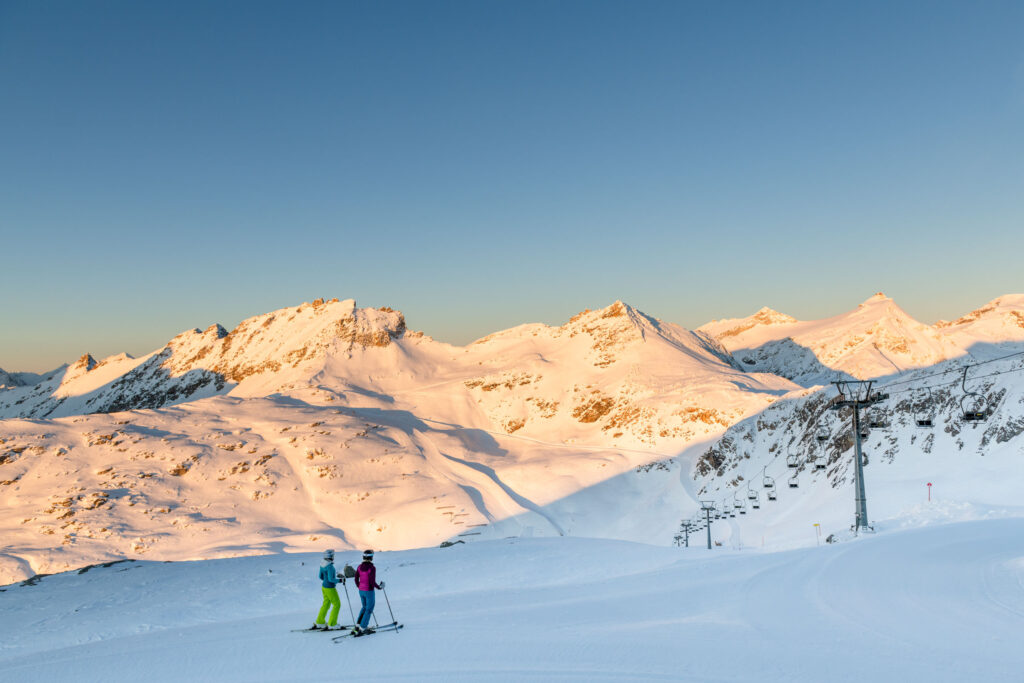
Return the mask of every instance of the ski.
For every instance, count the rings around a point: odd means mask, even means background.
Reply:
[[[350,636],[353,638],[357,638],[371,635],[382,632],[388,632],[397,631],[403,627],[403,624],[397,624],[393,625],[387,625],[380,628],[369,631],[362,631],[358,633],[354,633]]]
[[[336,633],[339,631],[349,630],[353,627],[349,626],[339,626],[331,629],[317,629],[311,628],[295,629],[291,629],[290,632],[307,632],[311,633],[316,632],[321,632]]]
[[[376,634],[374,633],[396,631],[404,627],[404,625],[396,622],[392,622],[388,624],[383,624],[369,632],[364,631],[358,634],[353,631],[333,638],[331,639],[335,642],[340,642],[345,639],[352,638],[356,638]]]

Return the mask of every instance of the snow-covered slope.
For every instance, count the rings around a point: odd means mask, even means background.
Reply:
[[[183,559],[315,547],[325,535],[340,547],[404,548],[435,544],[464,532],[483,537],[513,533],[606,535],[655,541],[669,538],[687,496],[667,492],[651,505],[652,490],[681,490],[680,478],[669,479],[670,465],[653,466],[798,388],[780,377],[743,373],[714,341],[647,316],[620,302],[599,311],[586,311],[560,327],[529,325],[496,334],[465,347],[454,347],[406,330],[399,312],[357,308],[350,302],[319,302],[250,319],[228,334],[218,326],[177,336],[165,349],[137,360],[125,356],[98,363],[87,356],[67,368],[47,397],[41,389],[28,414],[119,408],[115,412],[42,419],[10,419],[0,422],[0,489],[4,495],[0,580],[126,556]],[[658,513],[635,518],[623,512],[646,506]]]
[[[309,390],[308,395],[252,399],[219,397],[171,408],[42,421],[6,420],[0,446],[0,483],[4,504],[0,525],[5,546],[0,551],[0,583],[117,558],[190,559],[315,548],[325,543],[339,547],[407,548],[434,545],[465,533],[473,536],[597,534],[662,541],[670,538],[686,497],[675,495],[659,503],[648,500],[651,481],[680,488],[678,470],[637,471],[637,467],[664,456],[654,452],[555,444],[423,418],[395,406],[339,409],[324,390]],[[594,485],[609,487],[611,507],[598,494],[583,504],[562,500]],[[619,520],[623,505],[655,507],[650,517]]]
[[[830,359],[854,372],[885,374],[881,339],[903,339],[915,362],[951,349],[957,358],[938,369],[971,360],[943,328],[924,333],[888,300],[875,297],[850,314],[808,325],[762,311],[760,323],[694,333],[645,315],[622,302],[578,315],[562,326],[524,325],[458,348],[408,330],[400,313],[387,309],[358,309],[353,302],[321,301],[248,319],[229,334],[218,326],[179,335],[163,349],[136,360],[124,355],[98,362],[88,355],[35,386],[5,390],[7,406],[28,416],[0,421],[0,581],[125,557],[175,560],[314,549],[328,539],[338,547],[411,548],[454,539],[476,541],[513,535],[578,535],[667,543],[704,495],[724,500],[767,466],[782,488],[779,502],[715,527],[723,544],[799,545],[810,518],[842,527],[849,524],[849,442],[836,435],[828,442],[830,465],[826,471],[800,467],[797,490],[786,487],[785,448],[810,449],[826,393],[809,391],[775,375],[744,372],[710,333],[727,342],[765,328],[803,326],[798,338],[819,368],[791,373],[805,382]],[[939,411],[933,436],[909,428],[919,396],[894,384],[891,435],[878,430],[869,439],[869,491],[889,490],[870,511],[894,517],[918,498],[918,475],[948,483],[965,505],[1011,504],[1024,419],[1020,373],[979,378],[970,385],[991,397],[995,413],[984,425],[966,428],[954,418],[959,388],[936,385],[931,402]],[[972,326],[972,344],[996,332],[999,353],[1013,351],[1009,328],[991,331],[985,314],[950,327]],[[932,469],[920,474],[921,446]]]
[[[884,294],[877,293],[852,311],[831,318],[814,321],[801,321],[765,308],[749,318],[713,321],[697,329],[716,339],[748,369],[778,374],[805,386],[827,383],[835,379],[880,377],[915,368],[924,367],[965,354],[965,349],[937,330],[913,319]]]
[[[1015,681],[1024,665],[1024,652],[1017,646],[1024,634],[1024,519],[980,521],[880,534],[857,542],[782,552],[682,549],[591,539],[512,539],[377,555],[378,577],[386,581],[388,602],[377,596],[377,613],[382,623],[390,620],[389,603],[404,630],[333,643],[330,634],[288,632],[311,624],[320,602],[316,555],[279,555],[189,563],[128,562],[45,578],[0,593],[0,679],[14,681],[316,681],[346,679],[396,681],[757,681],[813,683],[820,681]],[[342,590],[341,621],[352,620]],[[353,562],[359,555],[342,553],[337,563]]]
[[[1024,506],[1019,484],[1024,466],[1024,356],[1019,355],[970,369],[967,390],[985,397],[990,414],[986,421],[968,422],[963,419],[962,367],[967,359],[950,361],[930,369],[913,372],[878,387],[889,399],[862,413],[863,421],[879,423],[863,440],[869,520],[912,517],[928,497],[928,482],[933,483],[932,495],[947,504],[927,508],[933,514],[965,518],[988,515],[991,507],[1012,508]],[[717,523],[729,544],[756,543],[764,539],[775,546],[797,544],[809,537],[812,522],[834,530],[849,527],[853,521],[853,440],[849,408],[837,412],[826,408],[837,392],[831,387],[792,396],[737,424],[702,455],[693,474],[700,497],[715,501],[719,510],[742,503],[746,511]],[[779,499],[769,503],[763,475],[773,478]],[[750,490],[759,496],[760,510],[751,509]],[[918,427],[918,418],[931,418],[932,427]],[[816,435],[823,426],[829,438],[821,443]],[[788,467],[792,456],[798,467]],[[797,487],[788,486],[792,477]],[[815,467],[824,461],[826,469]]]

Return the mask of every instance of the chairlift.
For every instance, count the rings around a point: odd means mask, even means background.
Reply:
[[[814,470],[824,470],[827,468],[827,464],[824,458],[816,460],[814,464]]]
[[[767,498],[769,501],[773,501],[777,500],[776,490],[773,488],[767,490]]]
[[[751,502],[751,509],[760,509],[759,496],[757,492],[753,490],[748,490],[748,498]]]
[[[799,485],[798,476],[795,475],[788,480],[788,484],[789,488],[798,488]]]
[[[773,478],[765,474],[763,477],[763,488],[767,490],[771,491],[775,489],[775,482]]]
[[[745,502],[742,497],[739,496],[739,491],[734,494],[733,509],[741,515],[745,515],[746,511]]]
[[[965,366],[962,381],[962,388],[965,394],[961,399],[960,403],[964,421],[976,422],[986,420],[988,416],[988,402],[982,394],[969,391],[966,387],[966,383],[968,368]]]
[[[923,428],[932,428],[935,410],[930,387],[926,387],[925,389],[917,393],[917,397],[913,404],[915,416],[915,421],[917,426]]]
[[[790,468],[795,468],[799,467],[800,462],[800,458],[798,454],[791,454],[787,456],[787,466]]]
[[[859,426],[859,435],[861,439],[867,438],[870,434],[869,426],[867,422],[861,422]]]
[[[830,433],[828,427],[822,423],[817,429],[816,434],[816,438],[819,442],[823,442],[827,441],[830,437]]]
[[[867,418],[867,425],[872,429],[883,428],[887,426],[886,415],[882,409],[877,408],[873,408],[868,411]]]

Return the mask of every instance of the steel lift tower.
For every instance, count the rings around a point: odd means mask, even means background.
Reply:
[[[711,531],[711,513],[715,511],[715,506],[713,501],[700,501],[702,509],[706,516],[707,538],[707,548],[712,550]]]
[[[832,400],[829,409],[836,410],[846,407],[852,408],[852,425],[855,447],[855,521],[853,528],[855,535],[862,530],[873,531],[873,527],[869,524],[867,512],[863,468],[863,461],[861,437],[860,409],[873,405],[887,399],[889,395],[872,391],[873,381],[833,381],[838,391],[838,396]]]

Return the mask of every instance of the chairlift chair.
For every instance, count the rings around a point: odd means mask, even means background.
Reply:
[[[964,420],[970,422],[975,422],[987,420],[987,405],[983,398],[979,397],[966,396],[961,399],[961,408]]]
[[[776,501],[777,497],[776,492],[774,488],[767,490],[767,499],[770,501]]]
[[[742,497],[739,496],[739,492],[737,491],[734,496],[733,509],[741,515],[746,515],[746,509],[745,502]]]
[[[827,464],[824,458],[816,460],[814,464],[814,470],[823,470],[827,468]]]
[[[791,454],[787,456],[787,467],[796,469],[795,468],[799,467],[800,459],[798,454]]]
[[[933,420],[935,410],[930,387],[926,387],[925,390],[918,393],[918,400],[914,400],[914,404],[915,421],[917,426],[923,428],[929,428],[933,427]]]
[[[799,484],[798,477],[795,475],[788,480],[788,484],[789,488],[798,488]]]
[[[871,429],[882,428],[886,427],[887,425],[885,418],[885,413],[880,409],[875,408],[868,411],[867,420],[867,424]]]
[[[983,395],[979,393],[967,390],[966,385],[968,367],[965,367],[962,382],[962,388],[965,395],[962,397],[960,402],[963,419],[969,422],[976,422],[986,420],[988,416],[988,406],[987,401]]]
[[[819,442],[823,442],[827,441],[830,437],[830,433],[826,425],[822,425],[818,427],[816,434],[816,438]]]

